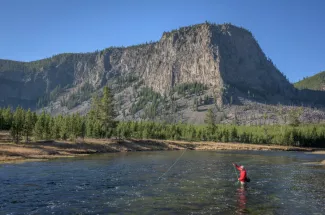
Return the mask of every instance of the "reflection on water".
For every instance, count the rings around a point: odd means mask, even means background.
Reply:
[[[172,169],[161,178],[159,178],[174,162],[182,154],[181,150],[171,152],[148,152],[122,153],[90,156],[72,159],[60,159],[47,162],[37,162],[14,165],[15,164],[0,165],[0,214],[130,214],[325,214],[324,202],[325,168],[321,166],[301,165],[307,162],[325,160],[324,155],[315,155],[293,152],[207,152],[187,151]],[[234,173],[232,162],[245,165],[251,181],[245,188],[237,183],[237,177]]]
[[[240,188],[237,189],[237,194],[238,202],[237,200],[238,206],[238,211],[237,209],[238,214],[243,214],[247,213],[246,207],[247,201],[246,185],[241,185]]]

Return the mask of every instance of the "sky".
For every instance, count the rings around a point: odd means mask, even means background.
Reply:
[[[219,24],[228,23],[243,27],[251,31],[265,53],[288,78],[293,83],[303,78],[325,70],[325,30],[324,26],[325,20],[325,1],[319,0],[228,0],[27,0],[0,0],[0,59],[6,59],[22,61],[31,61],[53,56],[60,53],[90,52],[103,49],[112,46],[127,46],[152,41],[158,41],[164,31],[169,31],[181,27],[201,23],[207,21]]]

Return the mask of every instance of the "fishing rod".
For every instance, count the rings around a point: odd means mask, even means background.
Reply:
[[[236,170],[235,166],[233,165],[235,173],[236,179],[237,181],[234,183],[237,185],[239,183]]]

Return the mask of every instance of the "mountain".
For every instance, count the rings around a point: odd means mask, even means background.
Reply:
[[[321,91],[325,91],[325,71],[323,71],[313,76],[305,78],[302,80],[294,84],[295,87],[299,89],[307,89]]]
[[[53,114],[78,112],[85,113],[90,109],[90,97],[95,93],[100,93],[102,88],[107,84],[113,90],[116,100],[119,120],[137,120],[141,119],[160,120],[171,122],[181,121],[195,123],[203,123],[207,108],[214,108],[217,112],[223,111],[222,122],[230,118],[238,118],[238,107],[233,110],[233,106],[240,106],[247,110],[251,108],[253,103],[276,105],[277,104],[298,104],[302,102],[315,105],[323,104],[324,100],[314,99],[320,97],[313,92],[304,90],[300,91],[296,89],[265,55],[250,31],[230,24],[219,25],[208,23],[203,23],[163,33],[159,41],[128,47],[113,47],[91,53],[75,54],[71,53],[58,55],[42,60],[30,62],[21,62],[6,60],[0,60],[0,106],[10,105],[14,107],[20,105],[26,108],[39,109],[43,108]],[[225,109],[228,104],[229,108]]]

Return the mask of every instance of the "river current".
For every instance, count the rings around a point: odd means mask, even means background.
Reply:
[[[0,214],[169,214],[315,214],[325,214],[325,166],[309,164],[316,161],[325,160],[325,155],[317,155],[300,152],[278,152],[226,151],[221,152],[211,151],[189,151],[181,151],[141,152],[135,152],[94,155],[76,158],[68,158],[39,162],[28,162],[20,164],[0,164]],[[247,187],[241,187],[237,182],[239,172],[233,168],[232,161],[245,166],[251,181]]]

